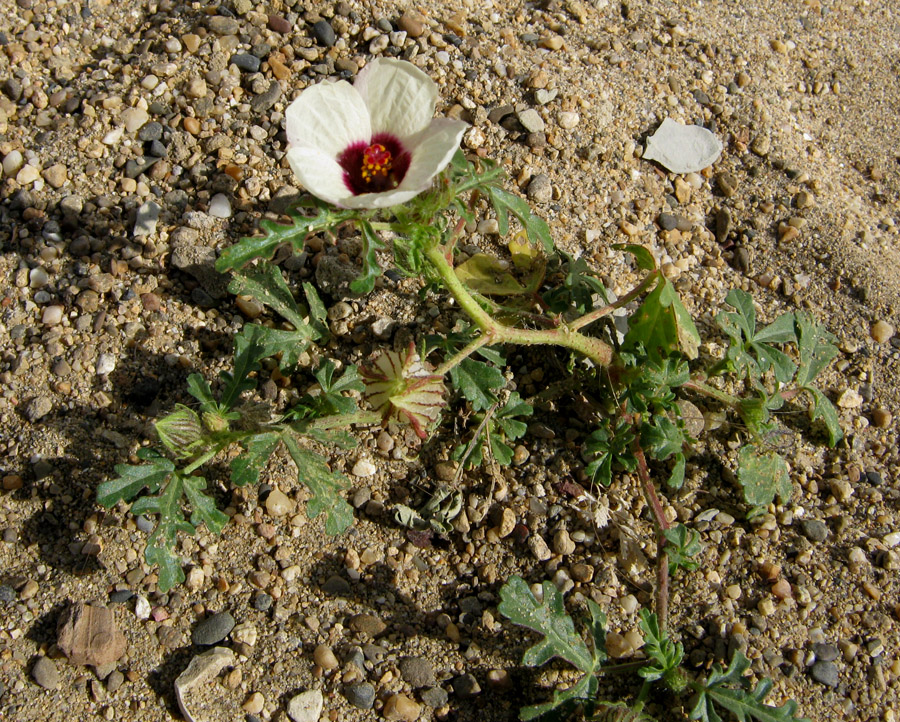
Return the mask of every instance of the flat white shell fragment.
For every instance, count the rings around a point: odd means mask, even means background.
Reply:
[[[711,165],[719,158],[723,146],[717,137],[707,129],[696,125],[683,125],[667,117],[655,133],[648,138],[643,159],[656,161],[671,172],[682,174],[699,171]]]

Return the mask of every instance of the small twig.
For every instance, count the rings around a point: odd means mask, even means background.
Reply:
[[[482,432],[499,404],[498,400],[487,410],[484,417],[476,429],[474,434],[465,451],[459,460],[459,465],[454,476],[454,487],[458,484],[462,476],[466,461],[473,452],[479,438]]]
[[[638,464],[638,472],[643,490],[652,511],[657,529],[657,597],[656,610],[660,629],[665,630],[667,622],[668,606],[668,556],[665,550],[665,541],[664,532],[670,528],[669,524],[651,478],[643,450],[636,438],[632,445],[633,451]]]
[[[624,296],[616,301],[582,316],[567,325],[572,330],[578,330],[592,323],[609,314],[615,310],[626,305],[646,290],[650,283],[657,279],[656,273],[649,275],[637,286]]]

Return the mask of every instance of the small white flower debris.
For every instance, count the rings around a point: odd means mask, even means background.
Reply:
[[[682,174],[700,171],[716,162],[721,154],[723,146],[717,137],[707,129],[696,125],[683,125],[667,117],[655,133],[648,138],[643,158],[657,162],[671,172]]]

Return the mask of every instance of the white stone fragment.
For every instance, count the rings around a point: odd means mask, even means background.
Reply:
[[[190,694],[192,690],[208,682],[219,674],[223,668],[235,665],[235,655],[232,650],[224,647],[215,647],[210,650],[193,658],[186,669],[176,678],[174,686],[177,702],[184,718],[189,722],[201,722],[198,718],[194,717],[189,711]]]
[[[211,216],[224,219],[230,217],[232,213],[231,203],[226,195],[222,193],[219,193],[214,195],[210,201],[209,209],[208,212]]]
[[[308,690],[293,697],[288,704],[287,709],[287,713],[290,719],[294,722],[318,722],[322,712],[324,700],[321,690]]]
[[[700,171],[717,161],[722,151],[723,145],[714,134],[701,126],[693,125],[685,126],[667,117],[656,132],[648,140],[642,157],[646,160],[654,160],[670,171],[681,174]]]
[[[133,234],[136,237],[152,236],[155,232],[161,209],[159,205],[152,201],[150,201],[141,205],[137,210]]]

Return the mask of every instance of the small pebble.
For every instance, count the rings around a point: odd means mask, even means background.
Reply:
[[[894,336],[895,330],[893,326],[885,321],[880,320],[872,325],[870,332],[872,338],[878,343],[887,343]]]
[[[41,655],[35,663],[31,670],[32,677],[37,684],[45,689],[52,690],[56,689],[60,680],[59,672],[54,661],[47,657]]]
[[[468,673],[455,677],[452,681],[453,690],[457,697],[464,699],[470,699],[481,693],[481,688],[476,678],[471,674]]]
[[[378,469],[373,462],[367,459],[360,459],[353,465],[351,472],[355,477],[368,477],[374,475]]]
[[[402,678],[413,688],[429,687],[434,685],[436,681],[433,667],[430,661],[423,657],[414,656],[404,658],[400,661],[399,670]]]
[[[231,203],[228,197],[222,193],[218,193],[211,198],[208,210],[209,215],[218,218],[226,219],[232,216],[232,211]]]
[[[375,689],[370,683],[358,683],[350,684],[344,687],[343,694],[350,704],[361,709],[370,709],[373,707],[375,698]]]
[[[329,47],[333,47],[336,41],[336,36],[334,30],[327,20],[320,20],[314,23],[312,30],[313,37],[322,45]]]
[[[817,520],[801,520],[800,523],[801,532],[811,541],[816,542],[823,542],[828,537],[829,531],[827,526],[824,522]]]
[[[314,662],[320,667],[325,670],[336,669],[340,664],[331,647],[320,643],[315,649],[313,655]]]
[[[551,201],[553,192],[550,177],[542,173],[535,176],[529,183],[526,192],[528,198],[538,203],[545,203]]]
[[[287,713],[292,722],[318,722],[322,713],[324,702],[322,691],[316,689],[306,691],[292,697],[287,706]]]
[[[406,722],[414,722],[418,719],[421,712],[421,706],[405,695],[401,694],[393,694],[387,700],[384,705],[382,712],[385,719]]]
[[[296,507],[296,503],[277,488],[269,492],[266,498],[265,503],[266,509],[271,516],[276,517],[284,516],[293,513]]]
[[[810,675],[814,681],[826,686],[835,687],[839,684],[839,673],[837,667],[833,662],[819,660],[814,663],[810,670]]]
[[[222,641],[230,634],[235,625],[235,619],[228,611],[215,614],[199,623],[192,632],[192,642],[199,646],[210,646]]]

